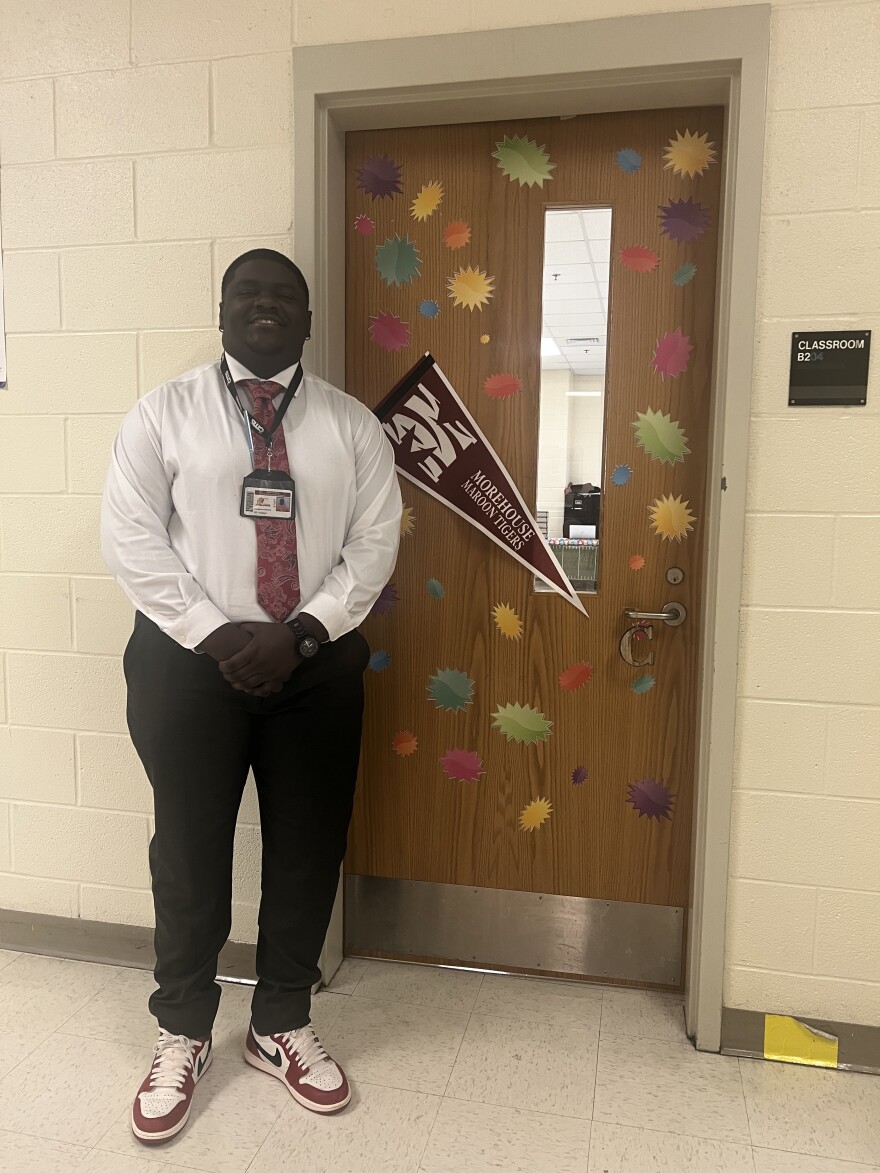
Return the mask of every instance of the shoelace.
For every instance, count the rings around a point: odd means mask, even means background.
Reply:
[[[281,1036],[284,1042],[296,1055],[302,1067],[307,1070],[324,1061],[329,1061],[329,1056],[320,1041],[311,1025],[307,1026],[298,1030],[287,1032]]]
[[[160,1027],[160,1036],[154,1048],[155,1057],[151,1071],[150,1082],[151,1089],[172,1088],[179,1090],[182,1086],[188,1071],[193,1069],[195,1051],[200,1041],[180,1035],[174,1035]]]

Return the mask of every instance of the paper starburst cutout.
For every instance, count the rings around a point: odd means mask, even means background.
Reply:
[[[497,374],[489,376],[484,382],[482,390],[491,399],[509,399],[521,391],[521,382],[516,376],[508,374]]]
[[[405,349],[410,345],[411,337],[410,326],[394,314],[390,312],[383,312],[370,317],[369,333],[371,340],[386,351],[393,352]]]
[[[693,522],[697,520],[689,508],[689,502],[683,501],[680,496],[660,495],[648,509],[655,532],[661,539],[680,542],[693,528]]]
[[[635,245],[623,248],[619,255],[620,262],[625,267],[636,272],[645,273],[653,271],[659,263],[659,256],[652,250],[642,246]]]
[[[440,304],[434,299],[423,299],[420,303],[418,307],[420,315],[429,319],[434,319],[440,314],[441,310]]]
[[[669,204],[660,207],[661,231],[671,239],[684,243],[690,242],[699,238],[709,226],[709,211],[701,204],[690,197],[686,199],[671,200]]]
[[[662,781],[646,778],[629,784],[627,803],[631,804],[640,817],[659,820],[671,820],[672,814],[672,806],[675,798]]]
[[[632,476],[632,468],[627,465],[617,465],[611,475],[611,481],[614,486],[623,486],[629,483]]]
[[[415,527],[415,517],[414,510],[410,507],[404,506],[402,512],[400,526],[400,534],[404,537],[413,535]]]
[[[514,610],[508,604],[497,604],[493,609],[492,614],[497,630],[508,639],[517,640],[521,638],[523,631],[523,624]]]
[[[529,706],[522,706],[516,703],[500,706],[493,715],[493,726],[501,732],[508,740],[521,744],[532,744],[546,740],[551,734],[552,723],[545,718],[543,714]]]
[[[482,334],[479,339],[481,345],[487,345],[491,341],[490,334]]]
[[[657,341],[651,361],[652,368],[664,379],[679,377],[687,368],[693,346],[688,337],[683,335],[681,328],[665,334]]]
[[[504,175],[523,186],[542,186],[548,180],[552,179],[551,171],[557,166],[551,162],[544,146],[538,146],[535,141],[522,136],[505,136],[501,142],[496,143],[496,149],[492,154]]]
[[[634,554],[629,557],[628,562],[629,569],[633,571],[639,571],[643,569],[645,565],[645,559],[643,555],[639,554]]]
[[[440,766],[450,779],[471,783],[476,782],[485,772],[482,761],[475,752],[459,749],[452,749],[440,758]]]
[[[438,600],[442,600],[445,596],[445,589],[442,583],[435,579],[432,578],[427,581],[427,590],[431,597]]]
[[[412,202],[410,211],[413,218],[418,221],[424,221],[435,211],[442,201],[444,193],[442,184],[438,181],[432,181],[422,187]]]
[[[656,681],[654,675],[647,673],[636,678],[632,683],[630,687],[632,692],[639,695],[649,692],[655,685]]]
[[[451,250],[457,250],[463,247],[471,241],[471,227],[466,221],[456,221],[447,225],[442,232],[442,242]]]
[[[615,157],[615,161],[618,167],[625,173],[634,173],[640,170],[642,161],[642,157],[635,149],[625,148],[617,151]]]
[[[371,609],[370,614],[376,616],[383,616],[392,612],[399,602],[399,594],[395,583],[388,583],[382,589],[378,598]]]
[[[559,685],[565,691],[575,691],[589,682],[593,674],[593,666],[588,662],[577,662],[565,669],[558,678]]]
[[[454,305],[464,307],[472,311],[476,309],[482,310],[483,305],[487,304],[494,292],[494,277],[488,276],[486,272],[478,267],[469,266],[458,270],[447,282],[449,293]]]
[[[354,225],[355,232],[361,236],[367,236],[372,235],[375,231],[375,223],[369,215],[361,214],[355,218]]]
[[[521,830],[532,832],[543,825],[548,820],[553,808],[547,798],[538,798],[526,805],[519,817],[519,826]]]
[[[674,273],[672,279],[674,285],[679,286],[683,286],[691,282],[697,273],[697,266],[691,262],[685,262]]]
[[[579,765],[571,772],[571,782],[573,786],[580,786],[584,784],[588,777],[588,771],[585,766]]]
[[[672,169],[674,175],[679,175],[691,178],[704,173],[715,159],[714,143],[708,143],[708,134],[698,135],[686,130],[683,135],[678,131],[675,138],[669,140],[669,144],[663,158],[666,160],[665,169]]]
[[[356,186],[371,196],[374,200],[378,198],[389,198],[402,191],[402,169],[392,160],[386,156],[379,156],[368,159],[356,170]]]
[[[390,666],[391,660],[389,653],[383,650],[377,650],[371,655],[367,666],[373,671],[378,673],[385,670]]]
[[[416,243],[408,238],[396,234],[376,248],[375,264],[380,276],[388,285],[398,287],[409,284],[420,275],[421,260]]]
[[[466,708],[473,702],[474,682],[464,673],[455,669],[442,669],[429,679],[428,692],[430,698],[437,708],[450,712],[456,712]]]
[[[687,445],[687,437],[677,421],[672,421],[670,415],[649,408],[643,413],[637,413],[637,419],[631,424],[636,433],[637,444],[648,454],[662,463],[676,464],[691,452]]]
[[[414,734],[409,731],[402,731],[395,734],[392,739],[392,747],[395,753],[401,757],[407,757],[412,755],[418,750],[418,740]]]

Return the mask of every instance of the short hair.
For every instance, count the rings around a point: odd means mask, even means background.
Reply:
[[[310,298],[309,287],[303,274],[296,264],[288,257],[280,252],[267,248],[257,248],[246,252],[235,259],[228,267],[223,276],[221,284],[221,301],[225,294],[228,284],[239,267],[248,261],[261,259],[270,260],[282,265],[290,270],[306,295],[307,306]]]

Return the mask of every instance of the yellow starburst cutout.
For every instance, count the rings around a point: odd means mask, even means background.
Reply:
[[[520,830],[533,831],[545,823],[552,812],[552,806],[546,798],[538,798],[529,803],[522,811],[519,817]]]
[[[477,267],[468,266],[457,271],[452,277],[447,280],[449,296],[454,299],[454,305],[468,308],[469,310],[480,309],[487,303],[494,293],[494,278],[487,275],[485,271]]]
[[[680,496],[662,495],[648,509],[655,531],[662,539],[680,541],[694,528],[692,523],[698,519],[689,509],[689,502],[683,501]]]
[[[492,614],[498,631],[507,638],[513,640],[521,638],[523,631],[523,624],[512,608],[505,604],[499,604],[494,607]]]
[[[714,143],[708,143],[708,134],[696,135],[686,130],[684,135],[676,131],[676,139],[669,139],[669,145],[665,153],[666,169],[672,169],[673,173],[691,178],[704,173],[715,159]]]
[[[411,216],[418,221],[424,221],[435,211],[442,201],[444,194],[442,184],[438,181],[432,181],[427,184],[423,185],[411,205]]]
[[[413,534],[415,527],[415,517],[414,510],[410,507],[404,506],[401,517],[400,528],[400,534],[405,537]]]

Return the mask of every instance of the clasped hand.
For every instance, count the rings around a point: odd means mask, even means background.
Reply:
[[[238,625],[228,624],[214,632],[200,647],[218,661],[221,673],[234,689],[262,697],[279,692],[301,662],[294,635],[285,624],[276,622],[256,622]]]

